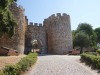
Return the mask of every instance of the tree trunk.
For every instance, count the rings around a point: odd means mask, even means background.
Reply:
[[[80,47],[80,54],[84,53],[83,52],[83,47]]]

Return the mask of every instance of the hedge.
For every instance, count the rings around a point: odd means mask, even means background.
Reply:
[[[20,75],[21,73],[26,71],[26,69],[27,71],[29,67],[35,63],[37,59],[37,55],[39,54],[36,53],[32,53],[28,54],[25,58],[24,56],[16,65],[6,65],[4,69],[0,72],[0,75]]]
[[[97,56],[97,52],[83,52],[86,54],[93,55]]]
[[[100,55],[100,50],[95,51]]]
[[[81,54],[81,60],[87,64],[94,68],[96,68],[100,69],[100,57],[98,56],[93,55],[89,54]]]

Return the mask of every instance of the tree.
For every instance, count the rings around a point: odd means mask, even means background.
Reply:
[[[81,32],[79,31],[84,32],[87,34],[88,34],[90,42],[90,46],[93,47],[97,46],[96,45],[96,39],[97,41],[96,37],[97,37],[91,25],[87,23],[82,23],[78,25],[77,32]]]
[[[36,40],[35,39],[32,43],[32,46],[35,48],[33,49],[37,49],[38,45],[38,41]]]
[[[81,32],[80,31],[84,32],[89,35],[90,38],[90,34],[91,36],[93,34],[93,30],[91,25],[87,23],[82,23],[78,25],[77,32]]]
[[[93,33],[90,37],[90,46],[96,46],[97,36],[95,32],[93,30]]]
[[[10,5],[17,1],[18,0],[0,0],[0,37],[3,36],[4,33],[6,33],[10,36],[8,37],[12,37],[14,33],[14,27],[16,24],[16,22],[12,13],[10,10]]]
[[[72,36],[73,42],[75,37],[76,33],[76,30],[72,30]],[[75,47],[74,42],[73,44],[73,49]]]
[[[100,43],[100,26],[98,29],[97,27],[94,31],[97,35],[97,43]]]
[[[74,46],[79,46],[80,48],[80,53],[83,53],[83,47],[88,47],[90,42],[89,40],[89,36],[85,33],[84,32],[80,32],[76,34],[74,40],[73,39]]]

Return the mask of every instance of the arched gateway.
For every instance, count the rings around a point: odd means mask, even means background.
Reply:
[[[56,15],[54,14],[52,15],[48,18],[44,20],[43,25],[42,24],[34,23],[33,25],[32,21],[27,27],[25,39],[26,40],[25,43],[25,53],[27,53],[31,51],[32,48],[33,50],[32,42],[35,40],[37,40],[39,51],[40,49],[40,53],[56,54],[67,54],[68,52],[68,51],[72,50],[72,38],[71,29],[70,20],[70,16],[66,14],[65,13],[61,15],[62,14],[58,13]]]
[[[44,52],[43,49],[44,48],[43,45],[42,41],[39,39],[33,39],[31,42],[32,46],[32,50],[30,51],[35,52],[41,53],[40,54]]]
[[[25,43],[25,54],[28,54],[31,50],[38,49],[39,49],[39,53],[43,54],[46,53],[47,53],[47,48],[46,39],[46,35],[44,34],[46,34],[44,29],[45,28],[41,26],[41,25],[40,23],[38,27],[37,23],[34,24],[34,26],[31,22],[30,25],[29,24],[26,32]],[[34,40],[37,44],[37,48],[35,47],[34,46]],[[36,44],[35,43],[35,45],[36,45]]]

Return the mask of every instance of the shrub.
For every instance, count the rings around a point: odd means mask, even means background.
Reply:
[[[95,51],[100,55],[100,50]]]
[[[94,55],[88,54],[81,54],[81,60],[85,62],[87,64],[95,68],[96,68],[100,69],[100,57]]]
[[[5,67],[3,71],[4,75],[19,75],[20,74],[20,70],[19,65],[9,65],[5,66]]]
[[[87,54],[93,55],[97,56],[97,53],[95,52],[84,52]]]
[[[5,74],[1,71],[0,70],[0,75],[4,75]]]
[[[0,75],[20,75],[22,71],[23,72],[26,71],[30,66],[36,62],[37,58],[37,53],[31,53],[29,54],[25,57],[20,60],[16,65],[9,65],[5,66],[4,70],[3,68],[3,74],[2,71]]]

